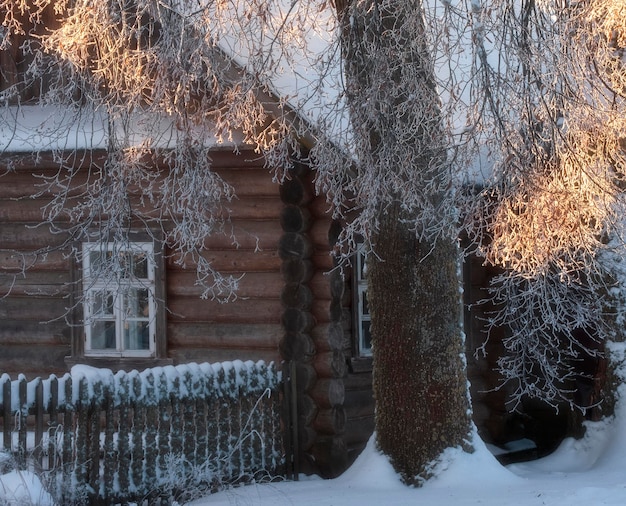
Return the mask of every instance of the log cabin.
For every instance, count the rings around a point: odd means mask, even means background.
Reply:
[[[368,338],[368,318],[365,304],[356,303],[356,294],[364,295],[363,280],[355,281],[349,272],[344,278],[335,269],[331,253],[340,225],[331,220],[325,196],[315,194],[312,169],[298,161],[284,184],[276,184],[264,158],[238,140],[226,145],[215,143],[210,153],[212,170],[234,189],[236,198],[229,203],[229,233],[212,235],[204,244],[206,260],[220,273],[240,278],[236,299],[224,304],[203,296],[192,265],[183,266],[159,234],[146,234],[142,226],[131,232],[132,242],[116,253],[124,258],[124,296],[115,294],[97,278],[98,267],[113,254],[109,241],[95,230],[93,240],[76,243],[65,231],[67,223],[45,223],[44,209],[51,200],[54,189],[42,191],[41,182],[66,170],[73,173],[76,185],[103,168],[107,157],[106,140],[88,131],[89,141],[73,150],[67,139],[60,139],[54,149],[64,148],[62,167],[58,161],[58,152],[35,151],[15,141],[12,128],[27,128],[29,113],[37,111],[35,122],[55,121],[55,111],[37,106],[38,92],[46,85],[19,87],[19,95],[9,97],[1,112],[0,158],[0,373],[32,377],[66,373],[76,363],[117,370],[131,370],[171,364],[248,360],[295,364],[300,469],[333,477],[344,470],[365,445],[373,430],[374,405],[371,388],[371,351]],[[21,83],[31,57],[22,51],[25,35],[17,35],[13,44],[0,51],[0,92]],[[55,22],[53,12],[43,14],[51,17],[32,29],[39,30]],[[141,205],[141,191],[129,192],[134,205]],[[269,110],[277,98],[266,94],[263,99]],[[167,170],[164,166],[155,166],[155,172]],[[311,148],[304,137],[302,149]],[[16,102],[22,104],[18,119]]]
[[[234,188],[237,199],[229,204],[235,243],[229,235],[214,235],[205,244],[207,260],[223,274],[241,277],[236,300],[224,304],[201,297],[203,291],[196,283],[195,272],[182,268],[166,244],[137,231],[136,250],[126,252],[142,284],[133,288],[135,308],[116,313],[106,298],[98,295],[98,284],[90,272],[106,250],[106,241],[70,245],[87,252],[78,263],[67,249],[67,237],[41,225],[50,196],[38,191],[42,178],[55,174],[60,167],[50,154],[16,152],[7,144],[0,147],[0,373],[24,374],[28,377],[61,374],[77,363],[119,370],[192,362],[215,362],[239,359],[295,364],[297,392],[298,434],[301,470],[331,477],[340,474],[364,447],[374,428],[374,402],[371,389],[372,367],[367,288],[361,255],[356,255],[353,267],[339,274],[331,254],[342,224],[330,219],[325,196],[315,194],[313,173],[309,167],[298,161],[290,179],[279,185],[274,182],[266,161],[246,145],[216,145],[210,154],[212,169]],[[474,358],[473,350],[485,339],[480,322],[486,308],[474,309],[492,274],[475,258],[468,258],[464,271],[468,372],[472,387],[474,418],[483,440],[503,447],[513,439],[532,438],[544,448],[551,448],[567,432],[567,420],[558,420],[534,407],[522,416],[507,412],[504,389],[494,390],[500,381],[493,367],[499,351],[498,339],[490,340],[491,351],[486,358]],[[3,83],[0,90],[18,81],[27,64],[14,54],[17,46],[0,52]],[[71,163],[71,170],[100,170],[108,153],[96,147]],[[89,304],[77,303],[91,289],[106,316],[86,319],[88,313],[98,313]],[[20,99],[25,103],[36,100],[32,88],[22,90]],[[139,306],[148,306],[147,314],[138,310]]]

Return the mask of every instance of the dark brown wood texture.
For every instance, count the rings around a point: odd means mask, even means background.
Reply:
[[[213,165],[217,173],[235,188],[237,198],[228,204],[232,221],[232,230],[238,244],[234,244],[230,236],[217,235],[206,240],[206,257],[220,273],[242,277],[236,301],[224,304],[201,298],[202,290],[196,283],[194,266],[187,263],[185,270],[177,264],[175,254],[166,260],[167,355],[174,363],[191,361],[254,360],[280,361],[279,342],[282,336],[281,318],[283,311],[281,292],[284,285],[279,248],[283,232],[280,222],[284,207],[278,186],[258,155],[246,150],[239,155],[225,150],[213,153]],[[11,171],[3,170],[0,180],[0,353],[0,372],[34,375],[64,372],[68,368],[63,358],[71,352],[71,326],[64,320],[75,287],[72,283],[73,260],[67,256],[68,250],[54,250],[46,255],[32,255],[36,250],[63,245],[65,235],[52,233],[47,225],[41,226],[42,208],[50,200],[47,194],[32,198],[40,189],[41,175],[52,175],[58,169],[46,155],[37,163],[27,159]],[[102,153],[91,158],[101,163]],[[23,273],[23,266],[30,267]]]

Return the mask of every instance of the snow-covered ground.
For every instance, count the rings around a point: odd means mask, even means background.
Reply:
[[[445,506],[479,505],[484,506],[540,506],[573,506],[626,505],[626,411],[622,408],[615,421],[589,424],[585,439],[577,441],[567,439],[554,454],[536,461],[502,467],[479,440],[473,455],[454,450],[444,456],[436,477],[419,489],[403,486],[386,459],[376,451],[372,442],[349,470],[335,480],[305,479],[301,481],[254,485],[228,490],[194,502],[193,506],[293,506],[402,506],[406,505]]]
[[[626,367],[622,366],[618,371],[623,383],[617,388],[616,417],[599,422],[588,422],[585,437],[580,440],[566,439],[554,453],[540,460],[503,467],[474,433],[475,452],[471,454],[451,449],[443,455],[434,471],[435,477],[420,488],[410,488],[403,485],[385,457],[378,453],[372,440],[350,469],[337,479],[331,480],[303,476],[299,482],[280,482],[250,485],[231,489],[192,502],[189,506],[449,506],[479,505],[484,506],[598,506],[603,505],[626,506]],[[0,476],[0,506],[14,506],[31,505],[56,506],[35,475],[24,471],[14,471]],[[617,349],[619,363],[626,364],[626,346],[620,345]],[[0,453],[0,469],[5,466]]]
[[[350,469],[339,478],[332,480],[304,477],[298,482],[281,482],[246,486],[227,490],[193,502],[190,506],[400,506],[408,505],[443,506],[479,505],[484,506],[596,506],[603,505],[626,506],[626,409],[622,405],[615,419],[609,422],[590,423],[585,438],[578,441],[567,439],[553,455],[536,461],[504,467],[499,464],[484,444],[478,440],[473,455],[452,449],[445,454],[435,472],[437,476],[418,489],[403,486],[386,459],[377,452],[372,441]],[[14,472],[0,476],[0,505],[53,505],[51,498],[42,488],[36,476],[29,472]]]

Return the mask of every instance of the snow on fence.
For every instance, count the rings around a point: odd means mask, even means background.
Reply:
[[[192,364],[162,367],[127,373],[81,366],[75,366],[70,374],[27,382],[23,376],[13,381],[6,373],[0,377],[2,450],[11,452],[18,467],[34,469],[40,473],[49,491],[60,504],[150,502],[180,500],[200,491],[208,492],[221,486],[281,474],[284,464],[281,431],[280,374],[272,364],[236,361],[217,364]]]

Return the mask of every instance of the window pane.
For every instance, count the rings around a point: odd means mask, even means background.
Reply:
[[[96,275],[103,275],[106,271],[107,265],[109,265],[111,260],[111,252],[107,251],[96,250],[92,250],[89,254],[89,260],[90,268],[92,276]]]
[[[141,279],[148,279],[148,263],[147,254],[143,253],[134,253],[132,260],[132,273],[134,277]]]
[[[361,321],[361,338],[360,349],[361,353],[366,354],[371,353],[371,336],[370,327],[371,321]]]
[[[148,262],[147,255],[143,252],[136,252],[126,251],[120,254],[120,265],[123,272],[123,277],[129,278],[148,279]]]
[[[361,310],[361,314],[364,315],[369,315],[369,308],[367,296],[367,292],[368,291],[364,290],[361,293],[361,303],[362,305]]]
[[[130,288],[126,300],[127,307],[125,311],[126,317],[135,318],[149,318],[149,290],[146,288]]]
[[[115,321],[96,321],[91,324],[91,348],[95,350],[116,349],[115,328]]]
[[[114,310],[114,296],[112,292],[104,290],[99,291],[92,292],[92,317],[100,317],[113,316]]]
[[[124,335],[124,348],[127,350],[149,350],[150,346],[149,337],[150,337],[149,328],[149,321],[127,321],[124,326],[125,330]]]

